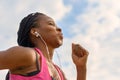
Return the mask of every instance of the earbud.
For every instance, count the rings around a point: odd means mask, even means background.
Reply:
[[[35,32],[35,36],[38,37],[41,35],[37,32]]]
[[[42,34],[39,34],[36,30],[34,33],[37,38],[39,37],[45,45],[48,55],[49,53],[48,47],[46,43],[41,35]]]

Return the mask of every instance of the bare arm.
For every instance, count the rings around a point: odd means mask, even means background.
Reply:
[[[0,51],[0,70],[3,69],[16,69],[17,67],[29,65],[33,63],[34,59],[33,55],[35,55],[34,52],[35,51],[30,48],[26,48],[22,47],[15,46],[17,47],[13,47],[9,49],[4,51]]]
[[[76,66],[77,74],[77,80],[86,80],[86,70],[87,72],[86,65],[87,61],[88,53],[85,49],[78,44],[72,44],[72,57],[73,61]]]

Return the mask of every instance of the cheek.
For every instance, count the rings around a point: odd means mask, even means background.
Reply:
[[[49,37],[50,36],[55,36],[56,33],[57,35],[56,29],[52,27],[47,27],[43,29],[42,28],[42,33],[47,36]]]
[[[64,40],[60,39],[60,37],[56,34],[48,34],[48,36],[46,40],[47,40],[47,43],[55,47],[56,48],[62,45],[63,41]]]
[[[47,37],[46,38],[51,41],[55,41],[57,38],[57,34],[55,33],[50,33],[46,34]]]
[[[52,38],[57,37],[57,32],[55,28],[47,28],[45,32],[45,33],[48,38]]]
[[[43,33],[42,37],[43,36],[45,41],[49,44],[52,45],[57,45],[55,46],[60,45],[61,45],[63,41],[62,42],[62,38],[61,40],[59,36],[58,35],[58,31],[57,33],[56,28],[52,27],[46,27],[46,29],[45,27],[43,31],[42,29],[42,35]]]
[[[63,41],[63,40],[60,36],[56,35],[54,35],[51,39],[52,41],[50,42],[52,42],[58,46],[62,45]]]
[[[57,34],[55,32],[49,31],[47,32],[46,30],[43,34],[43,37],[45,41],[49,43],[56,40],[57,38]]]
[[[42,37],[44,37],[44,39],[49,39],[55,37],[56,33],[55,29],[52,29],[48,27],[43,27],[45,28],[40,29],[40,34],[41,32]]]

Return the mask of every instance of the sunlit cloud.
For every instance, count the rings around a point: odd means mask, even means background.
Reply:
[[[72,38],[66,39],[71,42],[75,42],[81,44],[86,48],[88,49],[90,53],[88,63],[88,79],[91,80],[111,80],[115,79],[118,80],[118,78],[117,76],[119,73],[120,72],[119,69],[120,64],[114,64],[120,61],[120,60],[118,60],[119,53],[120,37],[118,37],[118,34],[120,34],[120,19],[119,15],[120,7],[119,3],[113,0],[99,0],[101,1],[95,0],[88,0],[88,4],[87,6],[82,13],[78,16],[76,16],[76,23],[72,25],[70,31],[71,29],[70,34],[74,34],[74,36]],[[113,70],[114,72],[116,74],[113,74]]]
[[[120,4],[119,6],[120,1],[118,0],[88,0],[86,6],[83,11],[74,17],[76,21],[74,24],[70,25],[69,28],[70,32],[66,34],[68,34],[74,35],[73,36],[66,38],[65,36],[63,46],[56,50],[54,58],[58,65],[60,65],[64,71],[68,80],[75,80],[76,76],[76,73],[75,66],[72,61],[71,56],[71,44],[72,42],[81,44],[81,45],[89,51],[88,66],[87,80],[119,80],[120,64],[119,65],[120,59],[119,60],[120,53],[119,55],[120,49],[119,51],[120,45],[120,36],[119,38],[120,32]],[[24,0],[18,0],[13,2],[12,8],[8,1],[2,1],[0,4],[0,9],[1,13],[0,18],[1,16],[0,28],[1,26],[0,34],[0,38],[1,42],[5,45],[1,46],[0,47],[2,49],[4,49],[16,44],[16,34],[19,23],[22,18],[28,14],[32,12],[38,12],[36,11],[42,12],[47,14],[55,19],[55,21],[62,21],[65,16],[66,18],[66,14],[72,13],[71,10],[74,9],[72,4],[77,2],[77,3],[82,1],[76,0],[71,0],[71,4],[70,2],[69,5],[65,5],[62,0],[55,1],[43,0],[45,1],[35,0],[37,1],[31,0],[32,1],[27,0],[23,1]],[[4,76],[0,76],[0,80],[2,80]],[[68,29],[68,28],[62,28],[64,29]],[[1,72],[0,72],[1,75],[3,73]],[[59,60],[60,57],[60,62]]]

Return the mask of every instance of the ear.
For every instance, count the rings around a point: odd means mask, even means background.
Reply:
[[[31,28],[30,33],[31,34],[35,36],[36,36],[35,32],[38,32],[37,28]]]

